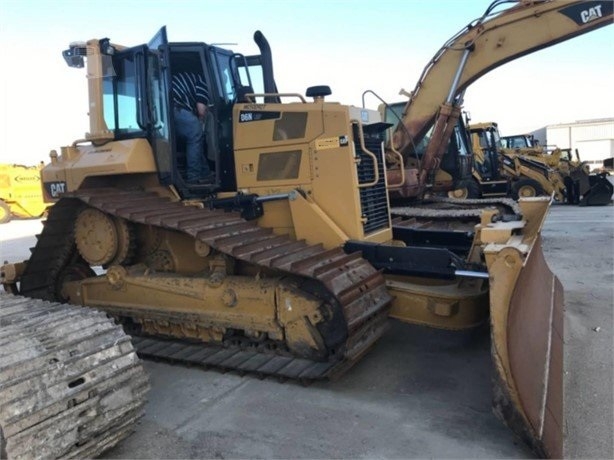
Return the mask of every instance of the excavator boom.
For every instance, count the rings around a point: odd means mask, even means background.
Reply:
[[[491,4],[482,17],[472,22],[447,41],[426,66],[414,89],[404,110],[401,122],[396,127],[393,138],[393,145],[402,155],[409,155],[431,127],[435,124],[428,147],[423,159],[419,182],[423,183],[438,166],[445,147],[460,112],[460,106],[464,92],[473,82],[490,71],[512,60],[613,23],[614,3],[608,0],[575,1],[565,0],[549,0],[512,2],[497,0]],[[516,2],[516,5],[503,11],[495,11],[499,5]]]

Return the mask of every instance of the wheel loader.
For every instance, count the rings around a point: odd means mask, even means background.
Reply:
[[[42,189],[40,178],[40,170],[43,165],[35,166],[27,166],[11,164],[0,164],[0,224],[8,223],[15,216],[21,218],[32,218],[42,216],[49,205],[43,200]]]
[[[470,210],[432,210],[432,215],[448,217],[449,227],[429,229],[423,220],[391,218],[388,193],[392,185],[385,171],[384,136],[390,125],[383,122],[378,111],[327,101],[332,91],[325,85],[309,87],[305,94],[279,92],[274,79],[270,47],[261,32],[253,35],[260,54],[248,55],[201,42],[169,43],[163,27],[147,45],[121,47],[106,38],[73,43],[62,53],[69,67],[87,68],[90,128],[83,138],[50,153],[50,163],[41,172],[46,199],[54,202],[30,259],[1,267],[4,288],[38,306],[61,301],[104,311],[125,326],[140,356],[306,382],[340,375],[364,355],[385,331],[389,317],[440,328],[463,329],[490,321],[494,369],[494,407],[497,414],[540,455],[561,456],[563,444],[562,362],[563,290],[547,266],[540,245],[540,231],[550,205],[547,198],[521,199],[510,216],[497,208]],[[206,133],[206,155],[215,174],[214,183],[188,184],[184,146],[177,138],[169,86],[173,75],[184,70],[202,74],[208,85],[211,97]],[[526,12],[584,29],[598,26],[609,5],[595,2],[605,11],[586,25],[584,2],[557,2],[553,13],[549,2],[517,5],[502,15]]]
[[[540,146],[538,141],[530,134],[518,134],[520,135],[500,136],[500,150],[507,154],[528,156],[547,165],[548,166],[561,172],[567,174],[573,169],[580,167],[588,175],[590,172],[589,164],[581,162],[577,149],[573,157],[571,149],[562,149],[555,146]]]

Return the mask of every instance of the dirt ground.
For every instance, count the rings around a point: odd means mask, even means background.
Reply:
[[[295,384],[149,362],[145,365],[151,376],[152,387],[145,415],[132,436],[106,454],[107,458],[508,458],[532,458],[532,454],[491,412],[491,383],[490,342],[487,329],[466,333],[444,332],[393,322],[390,329],[366,357],[338,381],[315,384],[305,387]],[[614,406],[613,400],[614,210],[612,206],[587,208],[553,205],[542,234],[544,251],[551,269],[561,280],[565,288],[565,413],[566,433],[565,456],[569,458],[613,458]],[[42,224],[37,220],[11,222],[0,227],[0,259],[14,261],[27,257]]]

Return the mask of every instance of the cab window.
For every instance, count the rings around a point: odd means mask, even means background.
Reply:
[[[138,53],[126,52],[113,57],[112,63],[103,79],[103,107],[104,119],[108,129],[113,131],[117,137],[121,138],[123,134],[141,134],[143,130],[139,123],[140,104],[141,104],[139,87],[140,81],[138,74],[139,57]]]
[[[236,97],[235,80],[233,77],[233,70],[231,66],[232,57],[231,53],[222,52],[222,50],[215,52],[215,60],[217,64],[218,70],[215,74],[217,87],[218,87],[218,92],[227,103],[233,103]]]

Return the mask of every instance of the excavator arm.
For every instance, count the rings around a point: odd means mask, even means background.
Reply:
[[[393,137],[394,148],[405,156],[411,155],[415,145],[420,142],[431,127],[433,128],[427,149],[422,159],[419,175],[419,182],[422,189],[439,166],[446,145],[459,116],[464,92],[469,85],[488,72],[512,60],[613,23],[614,3],[609,0],[576,1],[570,0],[495,0],[480,18],[473,21],[446,42],[426,66],[404,110],[401,122],[397,125]],[[513,7],[500,11],[495,11],[500,5],[514,3]]]

